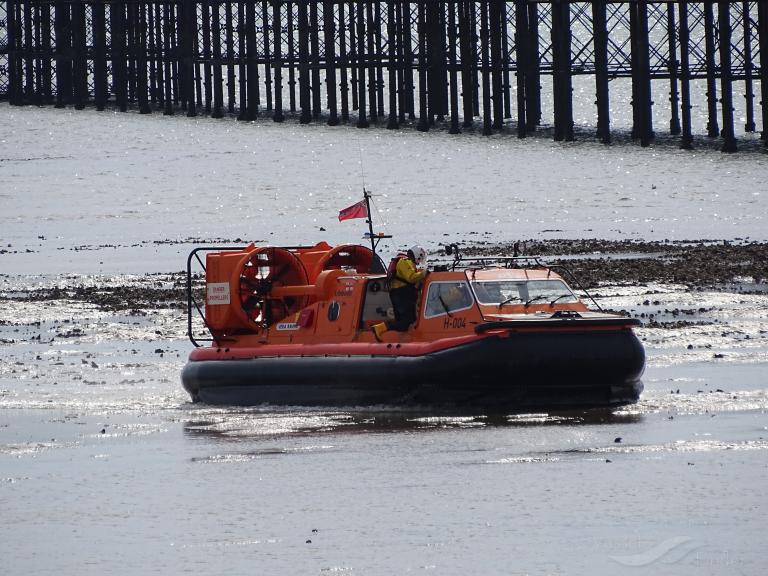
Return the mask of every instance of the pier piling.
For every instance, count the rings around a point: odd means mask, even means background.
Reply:
[[[578,99],[580,124],[585,110],[580,77],[594,77],[592,125],[600,142],[611,143],[613,131],[623,129],[617,108],[631,106],[631,135],[644,147],[655,141],[653,88],[665,81],[669,91],[669,134],[679,138],[681,148],[692,148],[698,126],[691,114],[693,103],[705,99],[706,135],[720,139],[721,150],[732,153],[740,146],[734,114],[744,117],[743,133],[759,131],[768,145],[768,1],[757,0],[184,0],[0,0],[0,97],[11,104],[125,110],[133,107],[143,114],[162,109],[164,114],[234,116],[246,122],[268,113],[277,123],[292,118],[301,123],[324,120],[329,126],[352,122],[361,128],[378,123],[392,129],[412,125],[419,130],[444,129],[453,135],[477,126],[485,136],[506,131],[509,121],[520,139],[545,126],[556,141],[574,140],[574,101]],[[613,83],[631,86],[631,102],[617,102]],[[743,100],[734,97],[734,88],[744,85]]]

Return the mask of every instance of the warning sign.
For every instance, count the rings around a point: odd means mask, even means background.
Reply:
[[[208,305],[230,305],[230,289],[228,281],[221,283],[211,283],[207,284],[207,292],[206,299]]]

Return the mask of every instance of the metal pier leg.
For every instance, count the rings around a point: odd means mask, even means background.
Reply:
[[[406,101],[405,70],[405,48],[404,43],[405,41],[403,21],[403,12],[404,2],[397,2],[395,5],[395,10],[396,28],[395,28],[397,43],[397,81],[398,121],[399,124],[404,123],[406,119],[407,99]]]
[[[709,137],[719,137],[719,130],[717,116],[716,63],[715,32],[714,22],[713,0],[704,0],[705,31],[706,64],[708,115],[707,133]]]
[[[751,43],[752,43],[752,36],[750,12],[750,2],[745,0],[742,4],[742,14],[744,41],[745,93],[746,119],[745,132],[754,132],[756,128],[754,114],[754,97],[753,78],[754,68]]]
[[[9,75],[11,96],[11,103],[15,105],[23,105],[26,103],[25,96],[25,60],[24,62],[25,49],[24,45],[26,42],[23,27],[22,4],[20,0],[8,5],[9,17],[9,61],[11,67]],[[58,25],[54,15],[54,28]],[[57,65],[56,71],[58,71],[58,58]],[[62,89],[59,86],[57,92]]]
[[[459,122],[459,112],[458,89],[457,83],[458,77],[456,55],[457,45],[456,28],[457,24],[456,19],[456,2],[448,2],[448,46],[450,94],[450,110],[451,118],[449,132],[451,134],[456,134],[460,133]]]
[[[413,70],[413,66],[414,60],[413,56],[412,35],[412,28],[410,18],[410,3],[404,3],[403,10],[402,29],[404,48],[404,64],[405,86],[404,94],[405,102],[405,110],[408,114],[410,120],[415,120],[415,115],[414,81]]]
[[[70,5],[64,2],[58,1],[55,5],[55,14],[54,25],[56,37],[56,66],[57,94],[55,107],[59,108],[64,107],[72,102],[72,67],[70,59],[71,39]],[[32,43],[33,36],[32,29],[32,16],[31,3],[27,2],[24,6],[24,44],[25,60],[24,67],[25,77],[24,90],[25,102],[33,102],[34,90],[33,81],[34,77],[33,66],[31,55],[33,50]]]
[[[358,63],[360,60],[360,54],[356,38],[357,30],[357,22],[356,18],[357,12],[355,2],[350,2],[349,11],[349,20],[350,18],[349,29],[350,41],[349,48],[350,60],[351,94],[352,110],[356,110],[359,108],[358,97]]]
[[[179,5],[182,27],[181,41],[182,93],[182,103],[186,103],[188,117],[196,117],[195,80],[195,39],[197,35],[197,3],[185,3]],[[141,109],[143,97],[145,112],[149,111],[146,101],[146,63],[145,58],[146,52],[144,28],[141,9],[145,6],[139,5],[139,26],[138,30],[139,40],[139,58],[137,64],[137,86]],[[241,68],[241,107],[240,114],[242,115],[246,106],[246,93],[244,79],[245,73],[244,64]],[[240,33],[240,58],[244,58],[244,37]],[[242,2],[238,4],[240,17],[239,23],[242,27],[242,17],[243,11]]]
[[[555,120],[554,139],[557,141],[561,140],[570,141],[574,140],[573,121],[572,96],[570,5],[569,0],[554,0],[552,6],[552,35],[554,70],[553,83],[555,106]]]
[[[538,5],[534,3],[528,3],[528,36],[529,42],[527,48],[528,57],[526,73],[526,133],[534,133],[541,120],[541,100],[540,67],[539,37],[538,26]]]
[[[316,1],[312,1],[310,5],[310,24],[311,76],[312,108],[312,116],[315,120],[320,118],[322,105],[321,100],[320,64],[319,57],[319,21]]]
[[[273,64],[272,52],[270,44],[271,40],[270,31],[271,27],[269,23],[271,18],[269,11],[269,3],[266,1],[261,1],[261,15],[262,33],[264,53],[263,55],[264,71],[264,88],[266,100],[266,111],[273,111],[273,74],[272,70]]]
[[[125,18],[125,5],[118,4],[116,7],[114,4],[110,7],[110,12],[112,19],[111,40],[113,55],[113,82],[116,99],[119,109],[123,112],[127,111],[127,88],[128,84],[127,77],[126,55],[125,48],[127,44]],[[163,57],[167,59],[167,51],[163,49]],[[166,69],[164,72],[170,76]]]
[[[759,40],[761,59],[761,91],[762,99],[761,103],[762,111],[762,131],[761,136],[766,146],[768,146],[768,66],[763,62],[767,60],[766,55],[768,55],[768,3],[764,2],[758,2],[758,18]]]
[[[140,114],[147,114],[151,113],[150,100],[150,88],[147,81],[148,67],[148,49],[147,45],[148,29],[147,15],[148,7],[145,3],[138,6],[138,25],[137,30],[139,46],[138,47],[137,70],[137,87],[139,107]],[[195,114],[196,109],[194,101],[194,94],[190,94],[191,98],[189,108],[191,115]],[[192,64],[192,55],[190,46],[190,51],[187,56],[190,60],[190,69]],[[192,24],[196,27],[196,20],[192,20]]]
[[[283,87],[283,64],[282,41],[281,2],[274,2],[273,6],[272,21],[272,31],[273,47],[271,51],[273,74],[274,103],[273,122],[284,122]],[[302,124],[304,121],[304,116],[302,116]]]
[[[32,10],[33,17],[35,44],[35,103],[41,105],[45,103],[45,74],[42,70],[46,67],[44,62],[52,57],[50,46],[50,38],[43,37],[41,29],[42,27],[43,13],[48,7],[37,5]],[[69,56],[72,61],[72,66],[73,72],[78,55],[74,52],[77,48],[76,39],[77,41],[77,24],[73,10],[70,14],[70,29],[72,44],[71,43],[72,51]],[[77,86],[75,82],[76,79],[73,73],[72,82],[73,103],[75,101],[74,96]]]
[[[93,42],[94,62],[93,66],[94,82],[94,98],[97,110],[103,111],[106,105],[108,90],[107,84],[106,31],[105,5],[96,3],[92,7]]]
[[[503,116],[506,120],[512,117],[511,91],[510,74],[511,64],[509,54],[508,32],[509,18],[509,11],[507,2],[501,2],[501,59],[503,86],[502,85],[504,105]]]
[[[220,14],[220,5],[217,1],[212,4],[212,28],[211,32],[212,38],[212,56],[213,78],[213,90],[214,96],[213,101],[212,118],[221,118],[223,115],[222,109],[223,105],[222,68],[221,39]]]
[[[238,32],[237,38],[238,54],[237,62],[238,68],[239,106],[237,119],[241,121],[248,120],[248,88],[247,71],[248,56],[246,40],[245,13],[245,0],[239,0],[237,4]],[[194,99],[189,99],[190,107],[188,111],[188,116],[194,109]],[[186,11],[188,5],[181,4],[182,13]],[[185,48],[186,58],[191,58],[191,53]],[[196,4],[191,3],[189,5],[194,11]],[[185,20],[194,26],[195,21]],[[192,33],[188,36],[192,39]],[[186,65],[185,67],[185,77],[186,75]]]
[[[667,31],[669,54],[668,66],[670,85],[670,100],[671,106],[670,133],[673,135],[680,135],[681,129],[679,115],[678,67],[677,57],[677,44],[675,32],[675,16],[674,5],[671,3],[667,5]]]
[[[446,11],[443,4],[438,11],[438,26],[439,64],[438,71],[440,86],[440,119],[443,120],[450,112],[449,77],[450,79],[449,69],[447,17]]]
[[[17,43],[19,36],[17,12],[18,5],[15,0],[7,0],[6,4],[7,16],[8,67],[8,97],[10,105],[16,105],[21,104],[21,99],[19,94],[20,74],[20,68]]]
[[[289,109],[291,113],[295,113],[297,109],[296,102],[296,92],[297,86],[296,73],[297,61],[295,41],[296,29],[294,21],[294,2],[286,2],[286,17],[287,53],[288,77]]]
[[[307,0],[298,0],[298,23],[299,45],[299,103],[301,110],[300,123],[305,124],[311,122],[311,102],[309,63],[308,64],[309,53],[308,7]]]
[[[417,126],[417,130],[422,131],[428,131],[430,125],[428,101],[428,88],[427,69],[428,63],[427,56],[426,23],[426,8],[425,3],[421,2],[417,4],[418,16],[417,35],[419,46],[418,72],[419,78],[419,116]]]
[[[85,7],[83,3],[72,4],[71,10],[72,18],[71,30],[72,34],[73,64],[73,85],[74,105],[75,109],[81,110],[85,108],[86,103],[88,99],[88,82],[86,34]]]
[[[349,5],[349,61],[350,75],[351,97],[351,109],[356,111],[359,107],[358,98],[358,73],[357,69],[360,56],[356,39],[357,28],[356,17],[356,6],[354,2],[350,2]]]
[[[128,102],[131,103],[136,100],[137,84],[137,62],[138,58],[137,49],[138,38],[137,23],[137,7],[136,3],[126,3],[126,28],[127,50],[127,68]],[[73,42],[76,36],[73,33]],[[175,36],[176,31],[174,28],[173,32]],[[176,19],[172,20],[176,23]]]
[[[162,20],[161,7],[158,3],[153,6],[149,6],[149,26],[151,30],[150,39],[150,44],[152,48],[153,57],[150,63],[150,68],[152,76],[150,84],[151,88],[151,102],[157,106],[162,105],[164,101],[163,62],[162,33]]]
[[[368,56],[365,52],[365,7],[363,2],[357,2],[356,7],[356,52],[357,60],[356,65],[358,81],[357,84],[358,106],[358,117],[357,128],[366,128],[370,125],[367,116],[366,89],[365,84],[366,62]]]
[[[680,73],[681,89],[681,103],[682,131],[681,148],[686,149],[693,149],[693,144],[691,118],[690,79],[690,69],[689,48],[690,44],[688,14],[688,0],[681,0],[679,4],[680,51],[681,65]]]
[[[256,20],[255,15],[256,5],[253,0],[248,0],[246,7],[246,38],[247,64],[246,68],[247,80],[247,90],[248,94],[246,119],[250,120],[254,120],[258,115],[260,104],[258,60],[256,34]],[[206,79],[208,78],[207,72],[205,73]],[[206,86],[206,94],[208,89]]]
[[[473,118],[480,116],[480,88],[481,84],[480,77],[481,68],[480,64],[482,59],[478,61],[477,56],[482,51],[478,42],[480,38],[480,34],[478,33],[479,23],[476,4],[473,0],[468,3],[468,17],[470,24],[471,51],[470,56],[472,68],[471,69],[471,76],[473,103]]]
[[[199,30],[200,19],[198,14],[199,4],[195,4],[193,10],[194,17],[193,28],[193,32],[191,38],[192,47],[191,48],[191,54],[194,77],[195,105],[195,113],[197,113],[198,108],[202,107],[203,103],[202,72],[202,65],[200,61]],[[146,31],[146,9],[144,15],[144,20],[145,24],[144,28]]]
[[[207,0],[202,3],[202,16],[203,48],[202,55],[204,62],[203,69],[204,107],[205,114],[211,114],[212,97],[212,68],[211,61],[212,57],[211,42],[211,12],[209,3]],[[154,74],[151,82],[154,102]],[[154,37],[150,36],[150,42],[152,43]],[[154,58],[150,67],[152,71]]]
[[[502,7],[499,0],[490,0],[489,13],[489,39],[491,68],[492,88],[493,119],[492,128],[498,130],[503,128],[504,115],[503,100],[502,44],[501,40],[502,30]]]
[[[607,31],[606,0],[595,0],[592,4],[593,23],[594,29],[595,63],[596,71],[595,76],[596,88],[597,124],[597,135],[602,143],[607,144],[611,143],[610,123],[609,83],[608,72],[608,35]]]
[[[530,64],[529,43],[530,45],[527,4],[526,0],[516,0],[515,11],[515,21],[516,35],[515,40],[517,68],[516,72],[517,94],[517,132],[518,138],[523,138],[527,135],[526,118],[526,105],[527,93],[526,89],[527,79],[527,70]]]
[[[62,107],[72,102],[72,66],[70,53],[71,49],[71,24],[68,3],[66,7],[62,1],[56,4],[56,19],[60,18],[61,36],[57,32],[57,38],[61,37],[62,41],[61,49],[57,57],[57,77],[58,79],[59,61],[61,61],[62,76],[60,82],[63,89],[62,99],[57,101],[57,106]],[[36,103],[37,99],[35,95],[35,56],[36,49],[33,25],[34,21],[33,12],[33,6],[31,2],[27,2],[24,6],[24,22],[25,32],[24,37],[25,101],[29,103]]]
[[[328,125],[333,126],[339,123],[338,117],[337,104],[336,69],[337,61],[335,47],[335,36],[336,28],[335,24],[334,5],[330,0],[323,0],[323,7],[324,39],[325,48],[326,92],[327,103],[329,111]]]
[[[174,94],[173,87],[174,79],[172,71],[174,48],[172,40],[172,27],[175,22],[170,5],[164,5],[163,19],[164,71],[164,108],[163,113],[166,115],[174,115]],[[125,84],[127,87],[127,75],[124,70],[123,75]]]
[[[488,135],[492,134],[492,114],[491,110],[490,79],[489,29],[488,18],[488,3],[484,1],[481,5],[481,11],[480,15],[481,21],[481,49],[482,71],[483,114],[483,135]]]
[[[731,54],[732,32],[730,14],[730,2],[722,2],[718,4],[719,12],[720,52],[722,104],[722,112],[723,126],[722,135],[723,141],[722,152],[737,152],[737,147],[734,130],[732,83]]]
[[[639,61],[638,31],[637,12],[637,7],[635,3],[626,5],[629,12],[630,34],[631,79],[632,80],[631,89],[632,120],[631,138],[634,140],[639,138],[642,122],[640,102],[641,98],[640,93],[640,82],[638,78],[640,68]]]
[[[228,1],[225,5],[225,36],[227,59],[226,57],[227,75],[227,107],[230,114],[234,113],[235,109],[236,97],[235,71],[234,64],[234,33],[232,3]]]
[[[649,56],[649,46],[650,42],[649,37],[648,12],[647,0],[638,0],[637,4],[639,32],[639,46],[640,50],[639,59],[642,77],[641,84],[641,90],[642,100],[641,104],[643,125],[640,137],[641,141],[641,146],[648,146],[654,138],[652,108],[653,104],[652,97],[651,78]]]
[[[448,91],[447,71],[446,26],[444,15],[444,5],[440,3],[428,3],[426,7],[426,16],[425,20],[426,28],[427,63],[428,109],[428,114],[430,125],[434,124],[436,116],[438,121],[443,121],[447,113]]]
[[[173,3],[169,8],[169,13],[171,52],[172,56],[171,61],[172,80],[171,89],[172,101],[175,106],[182,106],[180,83],[180,72],[181,58],[178,23],[180,20],[179,14],[180,6]],[[133,95],[133,90],[134,80],[133,59],[130,59],[131,69],[129,74],[131,91],[131,98]],[[234,112],[234,94],[232,100],[232,108]]]
[[[156,5],[147,4],[147,27],[149,59],[149,100],[152,105],[157,106],[162,100],[162,79],[161,37],[159,29],[159,18]],[[210,22],[208,22],[208,53],[207,57],[209,61],[211,56],[210,47]],[[209,8],[208,4],[204,2],[203,6],[205,11]],[[211,70],[210,63],[208,63],[208,72],[210,76]],[[206,111],[206,113],[210,112],[210,106]],[[105,64],[105,78],[106,76],[106,62]],[[212,96],[208,94],[209,99]]]
[[[32,90],[33,72],[31,56],[32,49],[31,8],[29,3],[24,4],[20,2],[18,11],[19,33],[19,103],[24,104],[32,103]],[[66,106],[67,94],[66,62],[59,55],[64,53],[67,42],[66,34],[64,36],[65,20],[62,8],[61,14],[57,3],[55,7],[54,25],[58,37],[60,27],[63,41],[61,47],[57,43],[56,52],[56,73],[58,89],[57,94],[56,107]]]
[[[387,6],[387,21],[388,49],[388,63],[387,70],[388,74],[389,96],[388,100],[389,110],[387,129],[397,129],[399,126],[397,109],[398,91],[397,68],[397,53],[398,47],[395,2],[389,2]]]
[[[45,57],[43,53],[43,40],[41,34],[41,16],[42,6],[36,4],[32,8],[33,39],[34,63],[34,87],[33,91],[35,104],[39,105],[43,105],[43,79],[42,62]],[[77,24],[74,12],[71,17],[70,28],[71,35],[73,42],[72,46],[73,52],[70,56],[73,62],[73,69],[77,58],[75,51],[77,48]],[[73,81],[73,93],[77,88],[77,84]],[[74,98],[72,102],[77,102]]]
[[[368,84],[367,82],[368,93],[369,115],[370,121],[374,123],[378,122],[379,112],[377,104],[376,79],[376,69],[374,61],[378,59],[378,54],[375,47],[375,41],[374,37],[376,22],[373,16],[373,5],[369,1],[365,6],[366,31],[365,42],[366,42],[367,64],[365,71],[367,74]]]
[[[61,46],[57,45],[57,77],[59,88],[62,92],[61,97],[57,99],[56,107],[63,107],[71,101],[71,63],[63,61],[69,54],[70,49],[69,42],[70,37],[69,22],[69,6],[62,2],[57,2],[55,7],[56,11],[55,16],[56,37],[61,39]],[[34,82],[35,75],[34,56],[35,51],[33,27],[33,6],[31,2],[23,3],[24,39],[23,53],[24,57],[24,96],[26,104],[36,102]],[[70,68],[69,79],[68,83],[64,72],[59,76],[59,70],[65,71],[66,67]]]
[[[345,123],[349,121],[349,90],[348,75],[349,59],[347,50],[346,35],[348,28],[344,15],[344,2],[338,3],[339,33],[339,52],[341,101],[341,120]]]
[[[647,5],[647,0],[639,0],[630,6],[633,68],[632,73],[633,95],[633,123],[632,138],[639,138],[643,147],[648,146],[653,138],[652,117],[651,83],[649,61],[649,43]]]
[[[561,77],[562,78],[563,57],[562,38],[562,21],[559,0],[553,0],[551,6],[551,31],[552,63],[553,67],[552,78],[553,102],[554,126],[554,141],[562,141],[564,137],[563,123],[562,100],[561,91],[563,90]]]
[[[42,90],[41,99],[43,103],[49,104],[53,102],[53,95],[54,91],[52,65],[55,58],[55,54],[52,48],[51,13],[51,9],[50,5],[44,5],[40,7],[40,21],[42,40],[42,52],[45,56],[41,60],[42,71],[41,76]],[[10,18],[10,4],[6,3],[6,8],[7,12],[6,17]],[[7,46],[10,47],[10,38],[7,38]],[[7,29],[7,35],[11,35],[9,26]]]
[[[384,73],[383,62],[385,57],[383,53],[383,43],[381,25],[381,7],[380,3],[376,3],[374,7],[375,19],[375,29],[374,34],[375,48],[377,56],[376,65],[376,84],[375,82],[377,100],[378,116],[384,116]]]
[[[40,7],[40,32],[42,36],[43,43],[42,50],[46,57],[41,61],[42,71],[40,80],[43,86],[43,91],[41,95],[41,99],[44,103],[49,104],[54,101],[53,96],[54,89],[53,78],[53,63],[55,59],[52,44],[53,35],[51,32],[51,11],[50,6],[45,4]],[[88,98],[88,91],[86,87],[86,101]],[[10,6],[7,6],[6,10],[10,10]],[[10,46],[10,42],[6,45]]]
[[[463,114],[463,127],[467,128],[472,126],[474,119],[474,89],[472,69],[472,64],[474,60],[472,35],[474,23],[470,18],[469,2],[461,2],[459,5],[459,35],[461,66],[462,100]]]

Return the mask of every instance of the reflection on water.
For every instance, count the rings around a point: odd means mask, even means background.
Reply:
[[[188,420],[184,425],[184,434],[190,437],[206,437],[212,439],[229,441],[247,438],[261,438],[291,435],[296,436],[381,433],[406,433],[477,428],[494,428],[608,425],[613,424],[636,424],[642,422],[644,414],[610,409],[601,409],[544,413],[498,414],[469,414],[430,409],[407,409],[382,407],[378,409],[319,410],[289,409],[282,410],[271,407],[265,408],[203,410],[205,418]]]

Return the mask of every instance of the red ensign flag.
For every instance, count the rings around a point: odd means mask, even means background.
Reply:
[[[363,200],[355,204],[340,211],[338,217],[339,221],[350,219],[359,218],[368,218],[368,212],[365,200]]]

